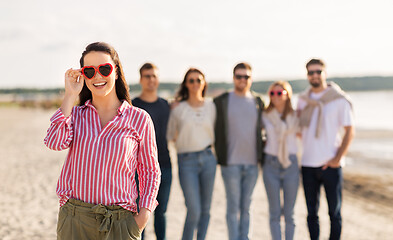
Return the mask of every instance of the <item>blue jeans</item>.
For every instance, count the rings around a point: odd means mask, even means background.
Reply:
[[[192,240],[196,229],[197,229],[197,239],[201,240],[205,239],[210,217],[210,210],[216,170],[217,161],[210,148],[203,150],[204,151],[178,154],[179,178],[181,187],[183,192],[187,209],[187,214],[184,226],[182,240]]]
[[[157,240],[166,240],[166,213],[170,192],[171,185],[172,181],[172,170],[169,166],[169,168],[161,168],[161,181],[157,197],[157,200],[159,204],[156,208],[154,212],[154,228]],[[138,196],[137,203],[139,210],[139,183],[138,174],[136,173],[135,177],[137,185],[138,192]],[[144,230],[141,235],[141,238],[144,239]]]
[[[172,181],[172,169],[170,168],[161,168],[161,182],[158,193],[157,198],[157,200],[159,204],[156,208],[154,214],[154,227],[157,240],[165,240],[166,238],[166,212],[169,198],[171,185]]]
[[[283,212],[285,219],[285,239],[290,240],[294,238],[295,225],[294,220],[294,209],[299,183],[299,169],[296,155],[290,155],[289,157],[291,164],[288,168],[284,169],[281,165],[276,156],[265,154],[265,162],[263,168],[263,178],[269,204],[270,226],[271,235],[273,240],[281,240],[281,235],[280,218]],[[283,189],[283,209],[281,206],[280,190]]]
[[[324,170],[320,167],[316,168],[306,167],[302,167],[303,184],[308,212],[307,221],[311,240],[315,240],[319,239],[319,222],[318,213],[320,197],[320,186],[323,185],[325,190],[328,206],[331,225],[330,235],[329,239],[331,240],[340,239],[342,224],[341,212],[342,192],[342,187],[343,177],[341,168],[328,168]]]
[[[250,220],[250,207],[252,194],[258,178],[258,165],[230,165],[226,166],[222,166],[221,170],[226,192],[227,204],[227,212],[226,216],[229,239],[232,240],[243,240],[248,239]]]

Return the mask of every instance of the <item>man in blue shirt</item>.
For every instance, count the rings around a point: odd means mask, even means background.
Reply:
[[[148,112],[152,119],[155,129],[158,152],[158,159],[162,175],[161,178],[161,183],[157,198],[159,204],[156,209],[154,215],[154,224],[157,240],[166,239],[166,218],[165,213],[166,213],[172,179],[171,163],[167,146],[166,135],[170,109],[169,105],[167,101],[159,97],[157,93],[159,84],[158,73],[158,69],[153,63],[145,63],[140,69],[140,83],[142,90],[140,96],[133,99],[132,104],[137,107],[141,108]]]

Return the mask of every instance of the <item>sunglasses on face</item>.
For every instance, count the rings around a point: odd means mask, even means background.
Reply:
[[[199,84],[203,81],[202,80],[198,78],[199,79],[190,79],[187,81],[191,84],[193,84],[195,82]]]
[[[93,66],[86,66],[82,68],[82,73],[85,78],[90,79],[94,78],[97,72],[104,77],[108,77],[112,72],[113,71],[113,67],[110,63],[106,63],[98,66],[97,68]]]
[[[316,72],[319,76],[320,74],[321,76],[322,70],[316,70],[314,71],[308,71],[307,75],[308,74],[310,76],[314,75]]]
[[[287,91],[285,90],[281,90],[277,91],[270,91],[270,96],[274,96],[275,95],[280,96],[288,94],[287,93]]]
[[[251,77],[248,75],[235,75],[235,78],[238,80],[244,79],[247,80]]]

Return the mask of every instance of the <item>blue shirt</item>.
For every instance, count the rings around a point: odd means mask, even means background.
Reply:
[[[161,168],[170,168],[171,166],[170,158],[168,149],[167,144],[166,135],[170,109],[168,102],[165,99],[159,98],[154,102],[151,103],[143,101],[138,97],[132,100],[133,106],[138,107],[148,112],[152,119],[154,125],[156,137],[157,146],[158,150],[158,160]]]

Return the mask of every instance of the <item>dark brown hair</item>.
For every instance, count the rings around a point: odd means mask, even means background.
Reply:
[[[115,64],[115,67],[117,71],[117,78],[115,82],[115,88],[117,96],[119,100],[124,100],[131,104],[129,89],[124,76],[123,68],[121,63],[117,52],[112,46],[107,43],[103,42],[96,42],[88,45],[82,55],[80,59],[80,66],[83,67],[84,65],[84,57],[89,53],[94,51],[98,52],[102,52],[110,55],[112,59]],[[92,99],[92,94],[85,82],[82,90],[79,95],[79,105],[84,105],[87,100]]]
[[[204,81],[205,80],[205,86],[202,92],[202,96],[204,97],[207,90],[207,83],[205,79],[205,75],[198,69],[196,68],[189,68],[184,77],[183,81],[180,86],[180,88],[175,97],[176,101],[183,101],[188,99],[189,98],[189,94],[188,90],[186,86],[186,81],[189,74],[193,73],[197,73],[202,75]]]
[[[284,81],[277,81],[273,83],[272,83],[269,88],[268,91],[268,95],[270,99],[270,102],[267,108],[266,107],[266,112],[271,112],[269,111],[273,110],[274,106],[271,100],[270,92],[275,86],[279,86],[283,88],[283,89],[287,91],[287,98],[282,116],[281,117],[282,120],[285,120],[287,115],[293,112],[294,112],[291,101],[292,95],[292,88],[290,84],[288,82]]]
[[[144,70],[157,69],[158,69],[157,66],[152,63],[146,62],[148,63],[143,64],[139,71],[141,77],[142,77],[142,73]]]
[[[242,63],[239,63],[235,66],[233,70],[233,74],[235,75],[235,71],[238,69],[246,69],[251,71],[252,70],[251,65],[245,62],[240,62]]]
[[[308,61],[306,65],[306,69],[308,69],[309,66],[312,65],[316,64],[321,65],[324,69],[325,67],[325,63],[320,59],[312,59]]]

